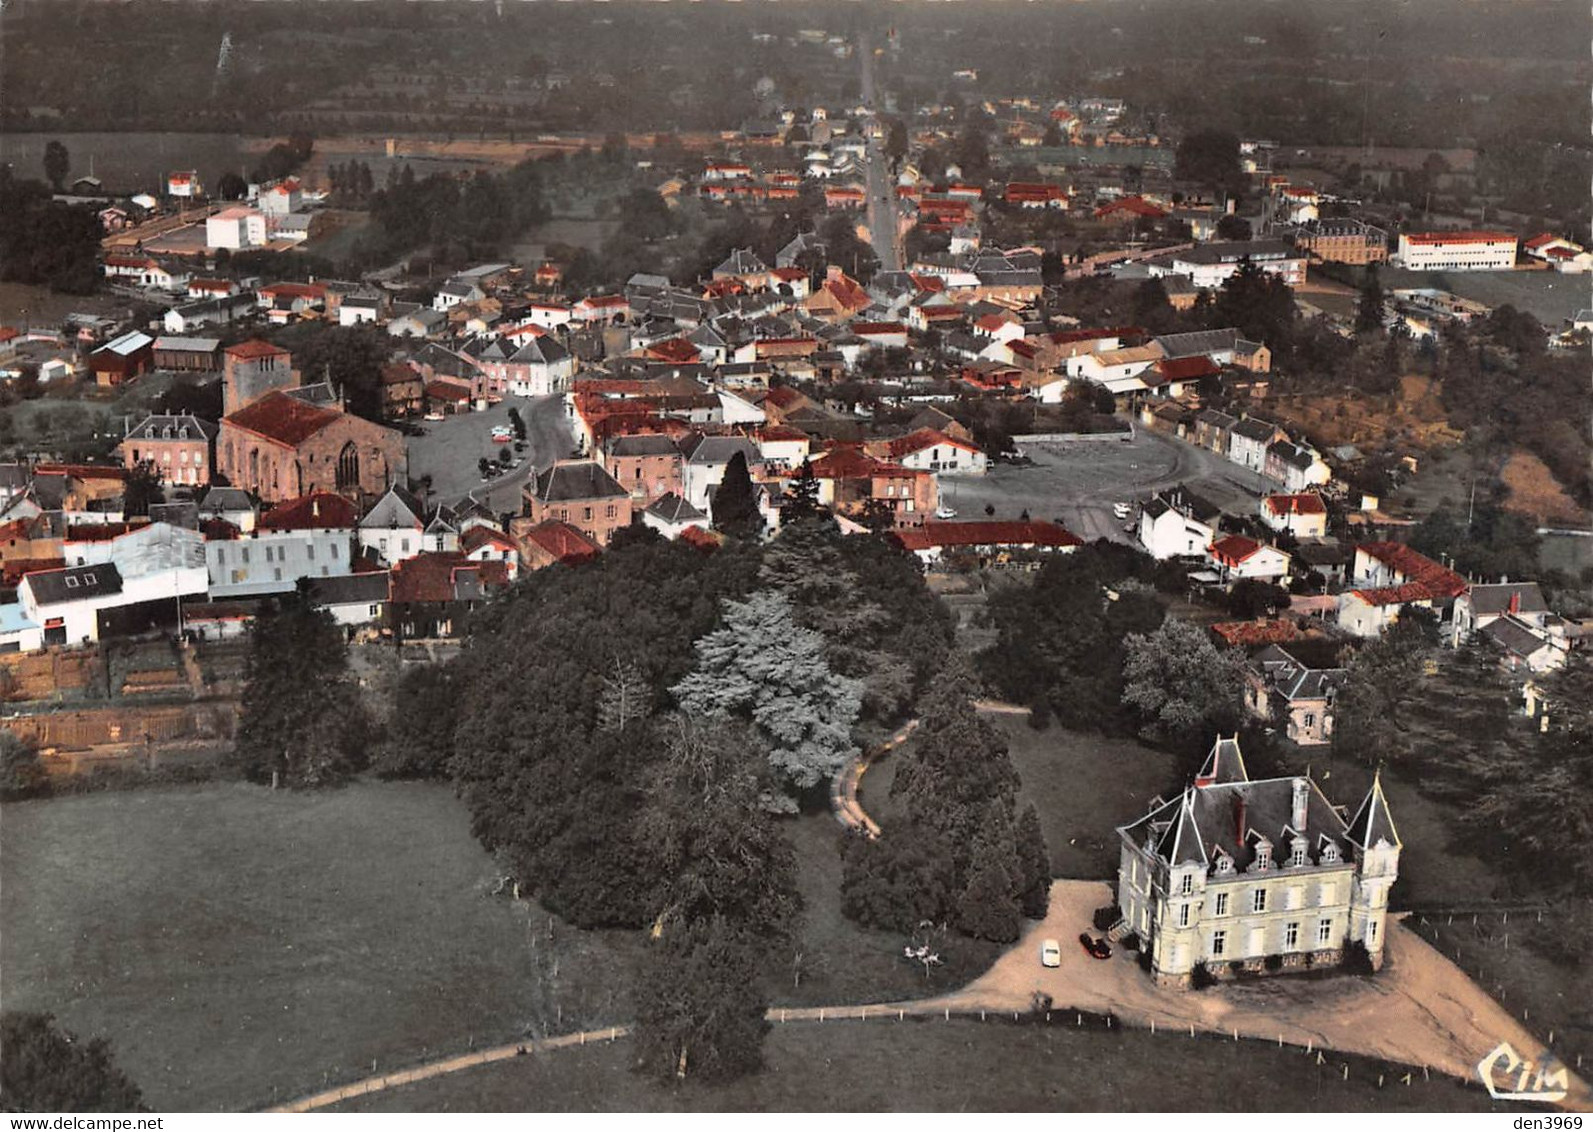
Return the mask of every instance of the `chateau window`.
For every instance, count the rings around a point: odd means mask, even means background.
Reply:
[[[1284,940],[1284,947],[1291,950],[1298,947],[1299,939],[1299,924],[1296,922],[1290,922],[1285,925]]]
[[[1220,892],[1216,894],[1215,907],[1215,915],[1220,917],[1228,915],[1229,903],[1229,893],[1225,892]]]
[[[316,556],[316,549],[313,543],[312,543],[307,546],[307,556],[310,561],[314,561]]]
[[[1215,957],[1219,957],[1225,955],[1226,937],[1226,932],[1222,930],[1218,930],[1213,933],[1211,948],[1211,954]]]
[[[610,503],[606,508],[606,517],[609,519],[613,519],[616,517],[617,511],[616,505]]]
[[[1317,944],[1324,945],[1329,943],[1331,939],[1332,929],[1332,920],[1326,918],[1319,920],[1317,934]]]
[[[250,560],[249,549],[246,547],[241,550],[242,556],[242,561],[244,564],[248,564]]]
[[[1375,945],[1377,936],[1377,920],[1368,920],[1366,935],[1366,942],[1368,946]]]
[[[1252,911],[1255,913],[1264,913],[1267,908],[1267,890],[1264,888],[1258,888],[1253,891]]]
[[[225,565],[225,549],[217,547],[217,565]]]
[[[1292,847],[1290,862],[1291,866],[1302,866],[1306,864],[1306,848],[1303,841],[1296,841]]]
[[[1270,856],[1271,852],[1271,848],[1269,844],[1265,842],[1261,842],[1256,845],[1255,866],[1258,869],[1265,869],[1270,867],[1271,861]]]
[[[334,542],[329,549],[331,558],[335,560],[338,556],[338,547]]]
[[[1321,887],[1320,898],[1319,903],[1324,906],[1333,905],[1337,900],[1336,882],[1326,882]]]
[[[1180,904],[1179,909],[1178,926],[1182,928],[1187,927],[1189,923],[1189,916],[1190,906],[1187,904]]]
[[[1191,894],[1193,890],[1193,876],[1187,873],[1182,876],[1180,890],[1182,894],[1187,895]]]

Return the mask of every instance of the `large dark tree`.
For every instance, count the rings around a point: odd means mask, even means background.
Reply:
[[[712,501],[712,521],[715,529],[733,537],[751,539],[761,536],[764,529],[764,521],[758,507],[756,491],[751,479],[745,455],[738,451],[732,457],[728,464],[723,478],[714,493]]]
[[[46,176],[56,190],[60,191],[70,170],[70,157],[66,146],[58,140],[51,140],[45,147],[43,158],[43,165]]]
[[[414,666],[405,671],[398,681],[393,696],[393,711],[386,740],[375,760],[375,770],[385,777],[436,777],[448,774],[458,719],[460,693],[454,667],[445,664]]]
[[[53,1015],[9,1010],[0,1016],[0,1045],[5,1055],[0,1060],[0,1110],[11,1112],[47,1112],[62,1113],[146,1111],[139,1088],[114,1065],[108,1040],[99,1037],[84,1041],[55,1025]]]
[[[305,323],[302,331],[280,336],[282,344],[293,351],[295,368],[299,369],[305,383],[328,381],[343,393],[348,410],[367,419],[381,419],[383,403],[380,370],[391,356],[391,342],[384,333],[368,325],[353,327]]]
[[[305,597],[296,594],[284,600],[278,612],[260,617],[255,625],[233,758],[247,779],[303,787],[336,784],[364,765],[367,758],[367,720],[356,683],[349,672],[343,634],[329,614],[312,606]]]
[[[807,519],[815,518],[823,512],[819,500],[819,484],[813,473],[811,461],[805,459],[797,476],[791,482],[782,510],[782,524],[788,525]]]
[[[152,461],[142,461],[129,471],[124,488],[124,514],[131,519],[149,517],[151,505],[164,502],[164,494]]]
[[[100,283],[99,246],[103,232],[94,208],[84,205],[71,205],[54,201],[48,188],[38,181],[16,181],[0,168],[0,280],[48,286],[53,290],[76,295],[92,293]]]
[[[1246,258],[1240,266],[1224,283],[1218,295],[1211,314],[1213,326],[1238,327],[1247,338],[1264,343],[1281,345],[1289,342],[1296,313],[1292,289],[1277,275],[1266,271]]]
[[[1366,278],[1357,303],[1355,326],[1358,334],[1374,333],[1383,329],[1385,300],[1376,265],[1372,264],[1367,267]]]
[[[1239,138],[1231,132],[1209,129],[1194,131],[1180,141],[1175,152],[1174,176],[1179,180],[1191,182],[1214,190],[1232,188],[1242,180],[1239,161]]]
[[[1049,895],[1053,876],[1049,853],[1038,813],[1033,804],[1028,804],[1024,809],[1016,831],[1016,846],[1018,875],[1018,894],[1023,914],[1032,919],[1041,919],[1046,915],[1049,905]]]

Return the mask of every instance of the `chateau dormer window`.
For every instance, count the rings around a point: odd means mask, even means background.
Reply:
[[[1306,847],[1303,840],[1296,840],[1291,847],[1290,865],[1294,867],[1304,866],[1307,862]]]
[[[1337,863],[1339,859],[1339,851],[1336,845],[1332,843],[1328,843],[1323,848],[1320,859],[1325,864]]]
[[[1225,853],[1219,855],[1216,862],[1216,871],[1218,875],[1230,875],[1234,870],[1234,863],[1232,858]]]
[[[1271,867],[1271,846],[1269,842],[1262,840],[1256,843],[1254,866],[1257,870],[1263,870]]]

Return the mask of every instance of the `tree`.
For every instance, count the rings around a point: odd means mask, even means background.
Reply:
[[[1000,804],[992,803],[986,810],[984,820],[976,838],[968,870],[968,880],[957,901],[956,914],[958,927],[968,935],[997,942],[1010,942],[1018,938],[1021,918],[1017,895],[1019,878],[1015,874],[1016,853],[1010,822]]]
[[[97,1037],[85,1042],[56,1026],[53,1015],[7,1010],[0,1018],[0,1046],[6,1053],[0,1061],[0,1109],[9,1112],[146,1112],[140,1090],[114,1064],[108,1040]]]
[[[242,175],[235,171],[229,170],[221,175],[217,182],[216,195],[223,200],[234,201],[243,199],[248,190],[248,186]]]
[[[1211,189],[1221,189],[1235,186],[1242,182],[1239,160],[1239,138],[1234,134],[1223,130],[1205,129],[1190,134],[1179,143],[1175,152],[1174,177],[1181,181],[1193,182]]]
[[[768,759],[783,787],[804,791],[832,778],[857,750],[850,735],[861,707],[862,681],[833,674],[824,656],[823,634],[797,626],[789,599],[777,592],[759,591],[743,602],[725,602],[722,627],[698,640],[694,646],[697,659],[694,671],[671,689],[683,711],[694,717],[740,719],[753,723],[768,748]],[[774,798],[772,803],[791,809],[790,799]]]
[[[1367,268],[1365,284],[1361,290],[1357,305],[1355,327],[1357,334],[1375,333],[1382,330],[1384,325],[1384,297],[1376,264],[1370,264]]]
[[[1043,919],[1048,912],[1052,872],[1049,852],[1035,805],[1031,803],[1025,807],[1016,832],[1016,850],[1018,870],[1018,895],[1023,916],[1033,919]]]
[[[1335,703],[1333,745],[1336,752],[1350,754],[1364,762],[1373,763],[1398,748],[1408,710],[1421,676],[1424,647],[1418,632],[1392,630],[1379,639],[1363,647],[1347,661],[1345,676]]]
[[[15,800],[28,797],[42,789],[47,782],[47,776],[35,747],[8,729],[0,732],[0,800]]]
[[[762,949],[724,917],[718,916],[668,931],[647,946],[635,987],[636,1021],[635,1039],[639,1065],[648,1075],[665,1080],[692,1077],[711,1082],[731,1079],[756,1070],[762,1064],[761,1043],[771,1027],[766,1017],[770,1001],[762,980]]]
[[[954,856],[933,831],[908,823],[893,824],[889,835],[872,840],[859,831],[845,835],[842,847],[841,907],[844,915],[868,927],[908,933],[924,922],[943,922],[956,894]]]
[[[1226,596],[1226,604],[1230,613],[1238,618],[1249,619],[1272,616],[1289,607],[1292,600],[1288,590],[1260,579],[1248,578],[1235,582]]]
[[[46,145],[43,156],[43,165],[46,176],[56,191],[61,191],[70,169],[70,157],[66,146],[58,140],[53,139]]]
[[[286,598],[278,611],[255,622],[233,758],[248,780],[299,787],[338,784],[366,762],[366,716],[355,681],[349,673],[343,634],[327,612],[315,608],[302,594]]]
[[[527,425],[518,408],[511,406],[507,412],[516,441],[524,441],[527,436]]]
[[[164,494],[152,461],[144,460],[129,471],[124,487],[124,514],[130,518],[149,517],[151,505],[164,502]]]
[[[384,777],[400,778],[446,777],[454,746],[454,734],[457,727],[460,698],[456,669],[450,664],[409,666],[399,678],[393,692],[393,711],[387,736],[374,762],[375,770]]]
[[[1202,747],[1213,730],[1231,729],[1236,724],[1241,679],[1239,658],[1231,651],[1216,649],[1203,629],[1181,620],[1167,619],[1152,633],[1131,635],[1126,641],[1123,702],[1137,713],[1147,737],[1179,746]]]
[[[1252,228],[1249,221],[1234,214],[1225,214],[1218,219],[1215,232],[1218,238],[1223,240],[1240,241],[1249,241],[1252,237]]]
[[[737,451],[729,461],[723,478],[713,495],[711,510],[714,529],[736,538],[755,539],[764,532],[764,519],[759,511],[756,492],[751,479],[744,452]]]
[[[819,502],[819,484],[814,474],[810,460],[805,458],[798,475],[791,483],[782,511],[782,525],[785,526],[821,515],[823,510]]]
[[[1290,342],[1296,311],[1292,290],[1280,277],[1261,268],[1246,257],[1223,284],[1212,310],[1213,325],[1238,327],[1248,338],[1280,347]]]

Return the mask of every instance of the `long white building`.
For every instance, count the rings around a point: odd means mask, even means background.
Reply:
[[[1414,270],[1497,271],[1514,269],[1517,252],[1517,236],[1506,232],[1490,231],[1454,231],[1444,232],[1401,233],[1392,263],[1396,266]]]

